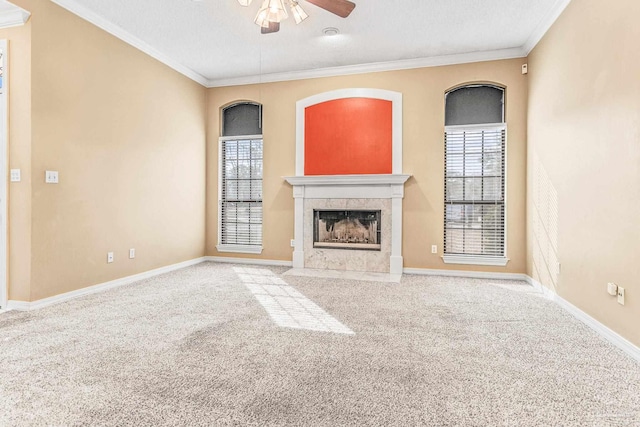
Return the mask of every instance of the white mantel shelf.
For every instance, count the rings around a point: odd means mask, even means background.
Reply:
[[[304,176],[295,176],[283,177],[288,183],[294,186],[354,186],[365,185],[369,186],[392,185],[402,185],[412,176],[403,174],[375,174],[369,175],[362,174],[358,175],[326,175]]]

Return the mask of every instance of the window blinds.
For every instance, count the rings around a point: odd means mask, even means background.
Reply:
[[[505,129],[504,125],[488,126],[458,126],[445,128],[445,241],[444,254],[456,255],[505,256]]]
[[[263,140],[257,139],[233,139],[221,140],[221,184],[220,213],[221,217],[220,244],[229,245],[262,246],[262,188],[263,166]]]

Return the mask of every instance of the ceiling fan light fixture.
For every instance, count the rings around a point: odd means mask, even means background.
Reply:
[[[287,18],[288,16],[283,0],[268,0],[268,6],[270,17],[273,19],[269,19],[273,22],[279,22],[282,20]]]
[[[269,23],[278,23],[282,20],[287,18],[288,16],[287,12],[284,5],[283,0],[264,0],[260,9],[254,21],[256,24],[264,28],[269,27]]]
[[[269,24],[268,15],[268,8],[266,8],[264,6],[259,9],[254,21],[259,26],[264,28],[268,28]],[[264,0],[264,2],[262,3],[265,3],[269,0]]]
[[[239,4],[244,7],[248,7],[251,4],[252,0],[238,0]]]
[[[291,12],[295,20],[296,24],[299,24],[303,21],[309,17],[307,16],[309,16],[299,4],[298,1],[294,0],[290,0],[289,4],[291,9]]]

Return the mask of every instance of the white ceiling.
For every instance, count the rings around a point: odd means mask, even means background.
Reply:
[[[356,8],[348,18],[342,19],[303,0],[299,2],[311,17],[297,26],[291,17],[282,22],[280,32],[263,36],[253,20],[261,1],[256,0],[247,9],[232,0],[52,0],[207,86],[217,86],[372,71],[526,56],[571,0],[355,0]],[[322,28],[335,27],[341,31],[338,36],[328,37],[323,35]]]

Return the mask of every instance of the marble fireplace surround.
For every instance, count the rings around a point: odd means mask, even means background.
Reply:
[[[404,184],[411,175],[397,174],[377,174],[368,175],[295,176],[283,178],[293,186],[293,194],[295,201],[294,221],[295,222],[293,264],[294,269],[322,269],[384,273],[401,276],[403,267],[402,246],[402,200],[404,196]],[[313,248],[313,209],[381,210],[381,234],[382,246],[381,251],[374,251]]]

